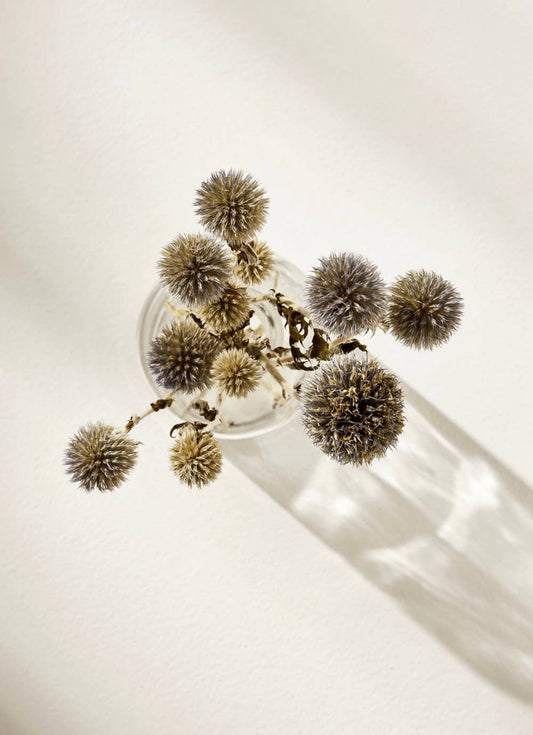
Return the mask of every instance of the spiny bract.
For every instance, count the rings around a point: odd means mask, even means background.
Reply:
[[[201,222],[208,230],[232,244],[244,242],[252,238],[255,234],[265,224],[268,205],[268,199],[264,191],[253,177],[240,171],[231,170],[227,172],[222,170],[211,174],[209,179],[203,182],[197,192],[195,203],[196,212]]]
[[[321,258],[318,266],[314,268],[311,276],[307,280],[306,294],[308,307],[313,319],[331,335],[339,337],[349,337],[377,328],[387,306],[387,292],[385,284],[376,266],[361,255],[344,252],[332,253],[327,257]]]
[[[237,261],[235,272],[236,276],[244,283],[248,285],[254,285],[259,283],[265,279],[272,271],[274,267],[274,255],[272,250],[265,242],[253,241],[252,242],[244,244],[235,250]]]
[[[238,287],[234,284],[229,284],[218,298],[214,301],[200,309],[199,313],[201,317],[207,324],[211,328],[217,332],[223,332],[236,329],[243,326],[250,314],[251,304],[245,288]]]
[[[90,423],[79,429],[67,446],[65,457],[66,472],[86,491],[97,489],[103,492],[115,489],[122,483],[135,464],[137,456],[137,442],[133,441],[125,432],[100,422]]]
[[[189,393],[207,387],[210,382],[210,372],[213,360],[220,348],[216,339],[205,330],[196,325],[191,319],[187,317],[164,327],[161,334],[153,340],[148,356],[149,366],[158,384],[166,389]]]
[[[230,252],[212,238],[196,234],[185,234],[179,236],[163,249],[158,265],[159,274],[162,281],[174,297],[191,307],[204,304],[214,300],[222,293],[232,273],[232,261]]]
[[[388,311],[386,317],[386,323],[395,337],[405,345],[419,349],[431,349],[447,341],[460,324],[463,308],[463,300],[456,288],[441,276],[431,271],[410,271],[391,286]]]
[[[220,353],[214,361],[212,371],[212,377],[222,391],[229,396],[239,398],[246,396],[256,388],[262,376],[262,369],[258,361],[254,359],[243,349],[230,348]]]
[[[221,471],[222,465],[222,454],[219,443],[210,431],[198,429],[191,424],[187,424],[181,428],[178,436],[170,451],[170,463],[173,471],[181,481],[191,487],[196,486],[200,487],[213,481]]]
[[[343,464],[350,463],[356,465],[368,464],[385,454],[387,450],[395,445],[404,425],[402,392],[396,377],[382,369],[376,361],[362,362],[352,354],[336,356],[325,362],[305,381],[301,392],[302,406],[301,417],[303,425],[314,444],[336,461]]]

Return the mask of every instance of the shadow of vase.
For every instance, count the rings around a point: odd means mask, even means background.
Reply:
[[[405,388],[407,425],[396,450],[367,469],[337,465],[311,444],[297,418],[277,432],[239,442],[223,441],[224,456],[292,515],[375,584],[395,598],[404,610],[473,668],[504,691],[526,702],[533,701],[533,533],[532,499],[529,487],[411,388]]]

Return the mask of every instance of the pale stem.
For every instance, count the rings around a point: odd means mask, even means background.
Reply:
[[[296,397],[296,392],[294,388],[284,377],[276,367],[272,360],[262,353],[260,353],[259,358],[261,362],[267,371],[278,383],[282,388],[284,396],[292,396]]]
[[[125,429],[126,433],[130,431],[135,426],[146,417],[167,407],[173,402],[173,399],[177,391],[173,391],[164,398],[158,400],[164,402],[169,402],[167,406],[158,406],[158,401],[154,401],[150,409],[149,409],[140,415],[133,415],[129,420],[126,425]]]
[[[176,316],[181,317],[189,314],[189,310],[178,307],[170,300],[165,303],[165,308]]]

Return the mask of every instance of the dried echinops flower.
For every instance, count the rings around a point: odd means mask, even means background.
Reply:
[[[191,307],[208,303],[220,296],[224,289],[232,273],[232,261],[230,252],[212,238],[196,234],[185,234],[178,237],[163,249],[158,265],[159,274],[162,281],[174,297]]]
[[[148,357],[149,366],[158,384],[167,389],[181,392],[190,393],[208,386],[210,382],[210,372],[213,360],[220,348],[216,338],[205,330],[199,327],[189,318],[185,318],[164,327],[160,336],[156,337],[152,342]]]
[[[405,345],[419,349],[431,349],[447,341],[460,324],[463,308],[463,299],[455,287],[441,276],[434,272],[420,270],[410,271],[391,286],[388,311],[386,317],[386,323],[395,337]]]
[[[302,407],[301,416],[303,425],[314,444],[336,461],[343,464],[350,463],[356,465],[368,464],[384,455],[389,448],[395,446],[404,426],[402,391],[397,378],[380,367],[376,361],[365,362],[357,360],[354,354],[336,356],[325,362],[304,382],[301,392]]]
[[[224,332],[242,327],[250,315],[251,308],[251,304],[245,288],[242,288],[230,283],[216,300],[203,307],[199,310],[199,314],[209,327],[218,332]]]
[[[248,285],[254,285],[259,283],[265,279],[272,271],[274,266],[274,254],[270,247],[264,242],[253,241],[245,244],[235,249],[237,260],[235,271],[236,276],[244,283]]]
[[[306,292],[307,304],[313,320],[330,334],[339,337],[350,337],[376,328],[381,320],[387,305],[387,292],[385,284],[376,266],[362,256],[344,252],[331,254],[325,258],[321,258],[319,264],[308,279]]]
[[[211,232],[232,244],[244,242],[251,239],[264,224],[266,219],[268,200],[264,191],[253,177],[240,171],[219,171],[212,174],[209,179],[203,182],[197,192],[195,203],[196,212],[202,224]]]
[[[230,348],[220,353],[214,361],[212,369],[212,376],[219,389],[229,396],[239,398],[245,397],[256,388],[262,376],[263,371],[258,361],[252,358],[244,349]]]
[[[135,464],[137,456],[137,442],[133,441],[124,431],[116,429],[101,422],[87,424],[78,431],[70,441],[65,454],[66,471],[74,482],[78,482],[81,487],[87,491],[95,489],[102,491],[113,490],[121,484]]]
[[[173,471],[181,481],[191,487],[196,486],[200,487],[213,481],[221,471],[222,465],[222,454],[219,443],[210,431],[196,428],[193,424],[186,424],[181,428],[178,436],[170,452],[170,463]]]

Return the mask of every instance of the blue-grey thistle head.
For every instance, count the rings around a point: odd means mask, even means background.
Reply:
[[[211,174],[210,178],[200,184],[195,202],[195,208],[200,221],[209,231],[233,244],[248,241],[259,231],[266,221],[268,202],[265,192],[251,175],[238,171],[231,170],[227,172],[222,170]]]
[[[356,465],[369,464],[375,459],[382,457],[390,447],[395,446],[404,426],[402,390],[396,377],[380,367],[374,359],[368,362],[359,361],[353,354],[336,356],[325,362],[304,381],[301,393],[302,408],[301,417],[304,427],[314,444],[333,459],[342,464],[350,463]]]
[[[197,234],[185,234],[179,236],[163,249],[158,265],[159,273],[161,280],[175,298],[184,302],[188,307],[193,307],[211,302],[221,294],[232,273],[233,264],[230,251],[212,238]]]
[[[181,481],[190,487],[194,486],[201,487],[213,481],[221,471],[222,465],[222,454],[219,443],[210,431],[198,428],[191,424],[185,424],[180,430],[175,442],[170,451],[170,463],[173,471]]]
[[[77,482],[85,491],[90,491],[96,488],[102,492],[112,490],[121,484],[135,464],[137,456],[137,443],[128,436],[125,431],[116,429],[101,422],[90,423],[79,429],[67,446],[64,460],[67,472],[71,477],[72,481]]]
[[[405,345],[419,349],[431,349],[447,341],[460,324],[463,308],[463,299],[455,287],[441,276],[434,272],[419,270],[409,272],[394,283],[390,289],[390,296],[386,322],[394,336]]]
[[[376,328],[382,319],[387,303],[387,293],[386,286],[377,267],[361,255],[345,252],[331,254],[327,257],[321,258],[318,266],[313,269],[313,273],[307,280],[306,296],[311,318],[331,335],[338,337],[350,337]]]
[[[163,328],[161,335],[155,338],[152,342],[148,357],[149,366],[158,384],[168,390],[190,393],[207,387],[210,382],[210,372],[213,360],[220,348],[216,338],[198,326],[189,317],[174,322]]]

